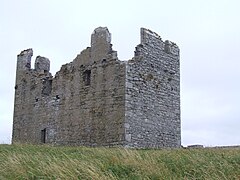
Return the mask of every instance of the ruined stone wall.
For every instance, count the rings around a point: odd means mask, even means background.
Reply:
[[[124,140],[124,110],[125,74],[125,64],[117,59],[117,52],[112,50],[111,39],[111,35],[106,28],[97,28],[92,35],[91,43],[91,47],[84,50],[70,63],[63,65],[54,78],[48,72],[50,64],[49,59],[38,56],[35,62],[35,69],[31,69],[30,64],[32,53],[31,49],[22,52],[18,57],[15,98],[13,130],[13,142],[48,143],[70,145],[85,145],[89,146],[110,145],[122,145]]]
[[[35,62],[33,70],[31,67],[31,58],[33,54],[32,49],[24,50],[18,55],[17,64],[13,128],[13,142],[41,144],[39,143],[45,143],[65,145],[110,146],[120,145],[126,147],[150,148],[167,147],[179,147],[181,143],[180,120],[180,82],[179,59],[179,49],[175,44],[169,41],[163,42],[157,34],[149,30],[141,28],[141,43],[136,48],[135,57],[128,61],[120,61],[117,57],[117,52],[112,49],[111,36],[107,28],[100,27],[95,29],[91,37],[91,46],[82,51],[73,61],[62,66],[53,78],[50,72],[50,60],[44,57],[37,56]]]
[[[100,54],[96,51],[92,51],[92,49],[88,48],[81,53],[72,63],[64,65],[57,74],[53,82],[53,93],[59,96],[59,101],[57,105],[58,110],[54,112],[58,112],[57,127],[56,144],[71,144],[92,146],[109,145],[121,145],[124,139],[124,131],[123,127],[124,115],[125,65],[116,59],[115,52],[100,57],[94,61],[88,61],[94,53],[95,57]]]
[[[135,57],[126,64],[126,85],[125,120],[125,128],[126,146],[133,147],[149,147],[153,148],[164,147],[180,147],[181,143],[180,118],[180,79],[179,56],[179,49],[175,44],[169,41],[162,41],[159,35],[149,30],[142,28],[141,31],[141,44],[136,47]]]
[[[35,63],[35,69],[31,69],[31,58],[33,54],[32,49],[28,49],[23,51],[17,56],[17,66],[15,92],[14,116],[13,127],[13,142],[36,143],[41,143],[41,130],[48,126],[54,126],[54,120],[50,119],[50,114],[52,113],[52,109],[48,107],[48,103],[51,98],[51,88],[52,76],[49,72],[50,67],[50,63],[48,59],[44,57],[38,56],[34,62],[39,63],[37,68]]]

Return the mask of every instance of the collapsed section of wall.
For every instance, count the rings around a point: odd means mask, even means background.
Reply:
[[[126,66],[126,88],[125,95],[126,99],[125,106],[125,129],[126,147],[132,147],[158,148],[161,147],[180,147],[181,143],[180,118],[180,77],[179,54],[179,49],[176,44],[169,41],[163,42],[160,36],[150,30],[142,28],[141,31],[141,43],[136,47],[135,56],[132,60],[129,60]]]

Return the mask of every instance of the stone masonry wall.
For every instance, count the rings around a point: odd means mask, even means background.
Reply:
[[[124,138],[124,102],[125,80],[125,64],[117,59],[117,52],[112,50],[110,42],[111,36],[107,29],[101,27],[96,29],[92,35],[91,43],[91,47],[84,50],[70,63],[63,65],[60,71],[56,73],[54,79],[48,71],[50,64],[48,59],[43,57],[37,56],[35,63],[35,69],[31,69],[30,64],[32,53],[31,49],[23,51],[18,55],[15,97],[14,117],[13,128],[13,142],[48,143],[70,145],[85,145],[89,146],[110,145],[119,145],[123,144]]]
[[[17,58],[17,64],[13,126],[13,137],[12,142],[39,144],[44,143],[64,145],[107,146],[118,146],[144,148],[175,147],[180,147],[181,143],[180,118],[180,82],[179,59],[179,50],[175,43],[168,41],[163,42],[157,34],[149,30],[141,28],[141,42],[136,48],[135,55],[130,61],[120,61],[117,57],[117,52],[112,49],[111,35],[106,27],[100,27],[95,29],[91,36],[91,46],[82,51],[73,61],[62,66],[53,78],[50,72],[50,59],[37,55],[33,70],[31,67],[31,58],[33,54],[32,49],[28,49],[21,52]]]
[[[46,126],[51,127],[55,126],[54,120],[50,119],[50,114],[52,113],[52,109],[48,107],[48,102],[51,98],[51,88],[52,76],[49,72],[50,64],[48,59],[43,57],[37,57],[36,62],[40,59],[41,63],[37,69],[31,69],[31,58],[33,54],[32,49],[28,49],[23,51],[18,55],[17,66],[16,78],[15,93],[14,116],[13,127],[13,142],[34,143],[39,143],[41,140],[41,130],[45,128]],[[49,142],[54,140],[52,138],[50,141],[50,135],[49,137]]]
[[[142,28],[141,31],[141,44],[136,47],[135,56],[132,60],[129,60],[126,66],[126,85],[125,120],[125,128],[126,146],[133,147],[157,148],[162,147],[180,147],[181,143],[180,118],[180,79],[179,56],[179,49],[175,44],[169,41],[163,42],[157,34],[149,30]]]

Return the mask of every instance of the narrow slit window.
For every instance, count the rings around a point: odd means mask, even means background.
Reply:
[[[46,128],[42,130],[41,131],[41,141],[42,143],[46,143]]]

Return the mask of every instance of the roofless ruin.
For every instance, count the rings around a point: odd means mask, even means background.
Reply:
[[[106,27],[100,27],[95,29],[91,36],[91,47],[88,47],[84,50],[71,62],[62,66],[53,78],[50,72],[50,60],[41,56],[37,56],[35,62],[35,67],[31,69],[31,58],[33,54],[33,50],[29,49],[22,51],[17,57],[17,63],[14,112],[13,125],[13,142],[39,144],[46,143],[50,144],[63,145],[106,146],[117,146],[143,148],[180,147],[181,143],[180,110],[180,85],[179,48],[175,43],[168,41],[163,41],[160,36],[148,29],[141,28],[141,43],[136,47],[133,58],[127,61],[120,61],[117,56],[117,52],[112,49],[111,39],[111,35]]]

